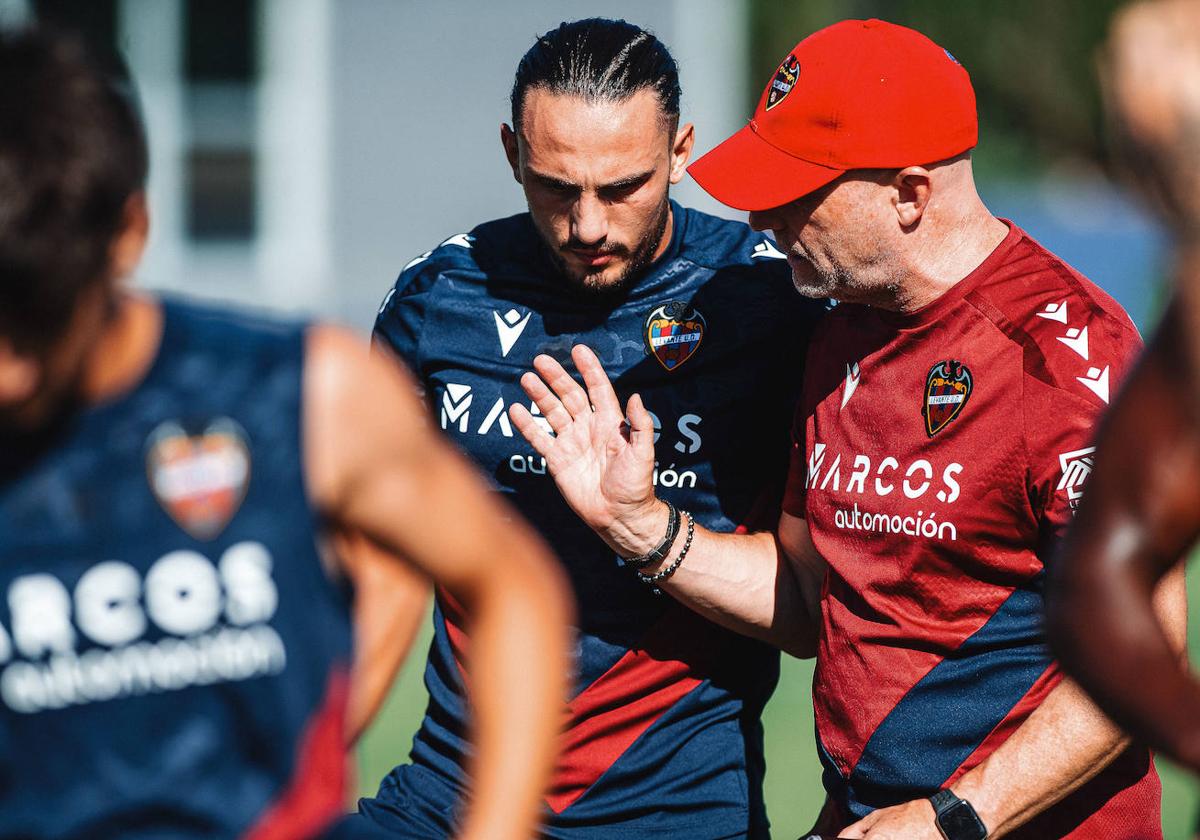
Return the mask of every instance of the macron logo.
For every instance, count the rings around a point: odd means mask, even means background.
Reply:
[[[765,240],[755,245],[750,258],[786,259],[786,256],[776,248],[774,244],[769,240]]]
[[[531,312],[527,312],[523,317],[516,309],[511,309],[502,316],[498,312],[493,311],[494,318],[501,346],[502,356],[506,357],[524,330],[529,320]]]
[[[826,444],[818,442],[814,444],[814,448],[808,460],[808,466],[806,486],[810,488],[815,488],[825,456]]]
[[[1067,301],[1049,304],[1041,311],[1036,313],[1036,316],[1061,323],[1065,325],[1068,317],[1067,312]]]
[[[473,399],[470,386],[454,383],[447,383],[443,394],[441,416],[441,427],[445,430],[457,424],[459,432],[465,434],[468,430],[469,412]]]
[[[439,247],[450,245],[461,247],[470,250],[476,237],[468,233],[460,233],[452,236],[440,243]]]
[[[1086,326],[1081,329],[1077,328],[1072,328],[1068,329],[1066,335],[1057,337],[1057,340],[1064,344],[1079,355],[1085,360],[1089,358],[1088,342],[1088,329]]]
[[[860,381],[860,365],[855,361],[853,364],[847,363],[846,368],[846,374],[841,407],[844,408],[854,393]]]
[[[1078,381],[1094,393],[1107,404],[1109,400],[1109,389],[1110,369],[1107,365],[1102,371],[1095,367],[1090,368],[1085,377],[1076,377]]]

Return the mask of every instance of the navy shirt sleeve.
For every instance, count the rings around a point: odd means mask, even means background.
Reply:
[[[429,252],[407,264],[382,302],[376,319],[372,338],[374,343],[388,348],[414,372],[419,376],[421,368],[420,340],[428,299],[438,274],[438,267]]]
[[[792,431],[793,421],[800,398],[804,369],[810,338],[817,323],[829,307],[829,301],[805,298],[794,289],[789,265],[783,260],[764,260],[755,266],[758,279],[776,289],[778,308],[787,316],[768,320],[776,328],[770,344],[769,357],[760,361],[770,370],[769,378],[774,399],[760,409],[763,413],[762,429],[773,437],[770,448],[775,455],[765,472],[764,491],[746,525],[753,529],[775,528],[782,510],[787,510],[785,491],[794,444]]]

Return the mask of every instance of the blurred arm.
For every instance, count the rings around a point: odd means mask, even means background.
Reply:
[[[342,568],[353,583],[355,648],[347,722],[347,742],[353,744],[362,736],[385,701],[401,665],[407,657],[424,619],[431,595],[431,587],[427,578],[406,563],[400,561],[361,534],[341,531],[333,535],[333,545]]]
[[[390,553],[405,559],[445,589],[467,612],[472,642],[468,673],[474,717],[475,758],[472,768],[472,796],[461,830],[462,838],[526,838],[535,833],[543,795],[553,765],[562,710],[567,691],[570,611],[568,591],[553,556],[522,520],[505,505],[449,445],[434,434],[406,373],[343,331],[318,326],[310,334],[305,379],[306,464],[311,494],[320,511],[335,525],[359,531]]]
[[[1183,361],[1180,312],[1173,306],[1115,403],[1101,433],[1095,471],[1055,573],[1049,599],[1050,636],[1060,660],[1118,723],[1177,759],[1200,771],[1200,684],[1186,671],[1179,628],[1161,624],[1153,611],[1153,593],[1159,581],[1170,574],[1182,579],[1181,561],[1200,532],[1200,426],[1194,404],[1184,398],[1197,386]]]
[[[1155,0],[1130,4],[1115,14],[1111,34],[1100,56],[1099,68],[1105,104],[1125,181],[1148,200],[1175,238],[1176,296],[1183,323],[1182,346],[1193,370],[1200,370],[1200,0]],[[1200,404],[1200,393],[1193,388],[1188,395],[1194,404]]]

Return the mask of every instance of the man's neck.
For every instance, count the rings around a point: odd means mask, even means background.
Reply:
[[[111,400],[135,388],[146,375],[158,353],[161,341],[163,325],[163,310],[158,301],[143,295],[122,291],[115,302],[115,312],[96,343],[83,372],[80,391],[84,403],[89,405]]]
[[[666,220],[662,235],[650,261],[652,263],[658,260],[668,249],[672,240],[674,225],[672,205],[668,199]]]
[[[923,232],[921,240],[909,254],[904,282],[893,289],[886,308],[903,314],[917,311],[934,302],[975,271],[995,250],[1008,234],[1010,228],[979,205],[979,210],[950,224],[940,224],[938,229]]]

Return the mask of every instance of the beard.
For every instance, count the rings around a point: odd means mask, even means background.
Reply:
[[[790,251],[789,256],[793,285],[799,294],[805,297],[819,299],[829,298],[852,303],[872,304],[896,290],[903,275],[902,267],[894,255],[880,254],[873,259],[860,262],[853,271],[827,255],[822,259],[813,259],[796,243]]]
[[[642,276],[653,261],[656,252],[664,237],[669,218],[669,201],[665,198],[642,236],[632,247],[616,244],[602,248],[600,253],[609,254],[625,262],[616,277],[606,276],[604,268],[593,271],[574,269],[562,255],[560,249],[551,245],[542,235],[550,255],[560,274],[569,281],[572,288],[583,296],[593,300],[614,299],[624,297]],[[586,248],[586,244],[570,238],[561,248]]]

